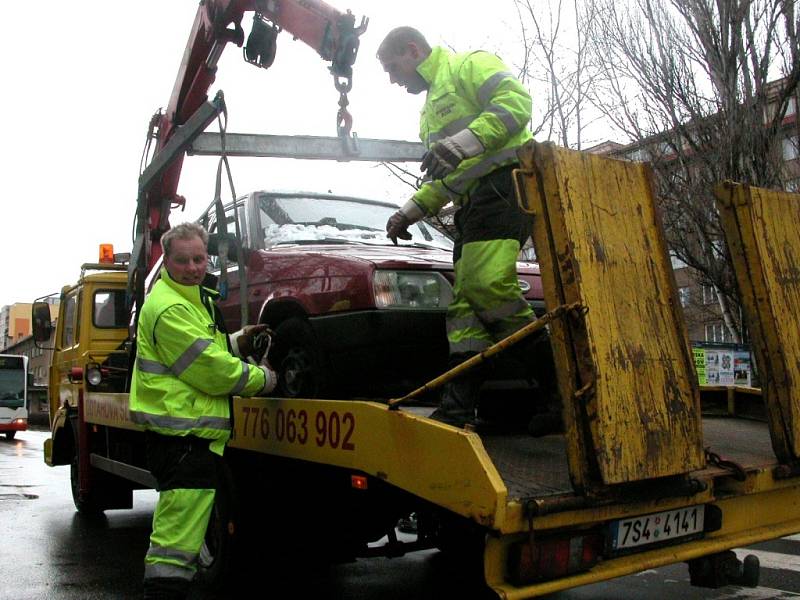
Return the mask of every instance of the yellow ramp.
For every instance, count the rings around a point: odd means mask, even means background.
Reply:
[[[571,475],[576,486],[594,487],[683,474],[704,466],[698,386],[670,262],[655,205],[648,166],[532,142],[520,151],[523,169],[517,172],[517,189],[522,207],[535,215],[533,240],[539,258],[547,308],[579,302],[588,310],[586,314],[554,322],[552,332],[561,395],[564,400]]]
[[[800,343],[800,234],[797,227],[800,222],[800,195],[774,191],[728,182],[716,187],[717,204],[731,256],[756,357],[775,451],[779,459],[785,462],[796,462],[800,453],[800,417]]]

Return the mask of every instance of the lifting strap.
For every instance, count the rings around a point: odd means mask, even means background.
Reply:
[[[225,140],[227,121],[227,108],[224,103],[218,117],[221,152],[217,170],[215,188],[214,203],[217,224],[218,250],[220,272],[218,288],[222,299],[228,298],[228,262],[229,240],[225,212],[221,198],[222,172],[223,164],[225,168],[232,197],[233,217],[235,230],[234,241],[237,261],[240,297],[241,325],[243,327],[248,324],[249,320],[247,279],[241,233],[238,215],[237,199],[231,171],[226,152]]]

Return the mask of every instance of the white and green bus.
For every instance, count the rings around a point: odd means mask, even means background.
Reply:
[[[28,357],[19,355],[0,354],[0,433],[4,433],[9,440],[14,438],[17,432],[27,430],[28,424],[28,398],[27,391],[28,379],[27,375],[28,367]]]

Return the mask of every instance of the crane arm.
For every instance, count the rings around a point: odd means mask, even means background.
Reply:
[[[350,89],[353,65],[358,49],[358,37],[366,28],[366,18],[356,28],[353,13],[342,13],[320,0],[201,0],[194,21],[166,111],[157,120],[157,130],[151,133],[156,140],[154,158],[165,148],[180,127],[206,103],[208,91],[215,79],[218,61],[227,43],[245,47],[245,60],[263,67],[271,66],[275,52],[275,37],[282,28],[318,52],[322,59],[329,62],[336,89],[344,95]],[[161,255],[160,235],[169,228],[169,215],[172,205],[182,205],[184,200],[176,195],[184,154],[181,150],[162,172],[161,176],[139,191],[140,207],[134,251],[140,275],[149,271]],[[242,23],[245,12],[254,12],[254,26],[246,45]]]

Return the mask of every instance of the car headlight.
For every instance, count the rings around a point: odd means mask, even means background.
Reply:
[[[447,307],[453,299],[453,293],[450,283],[438,272],[382,271],[375,271],[373,279],[373,286],[377,308],[415,308],[426,309]]]

